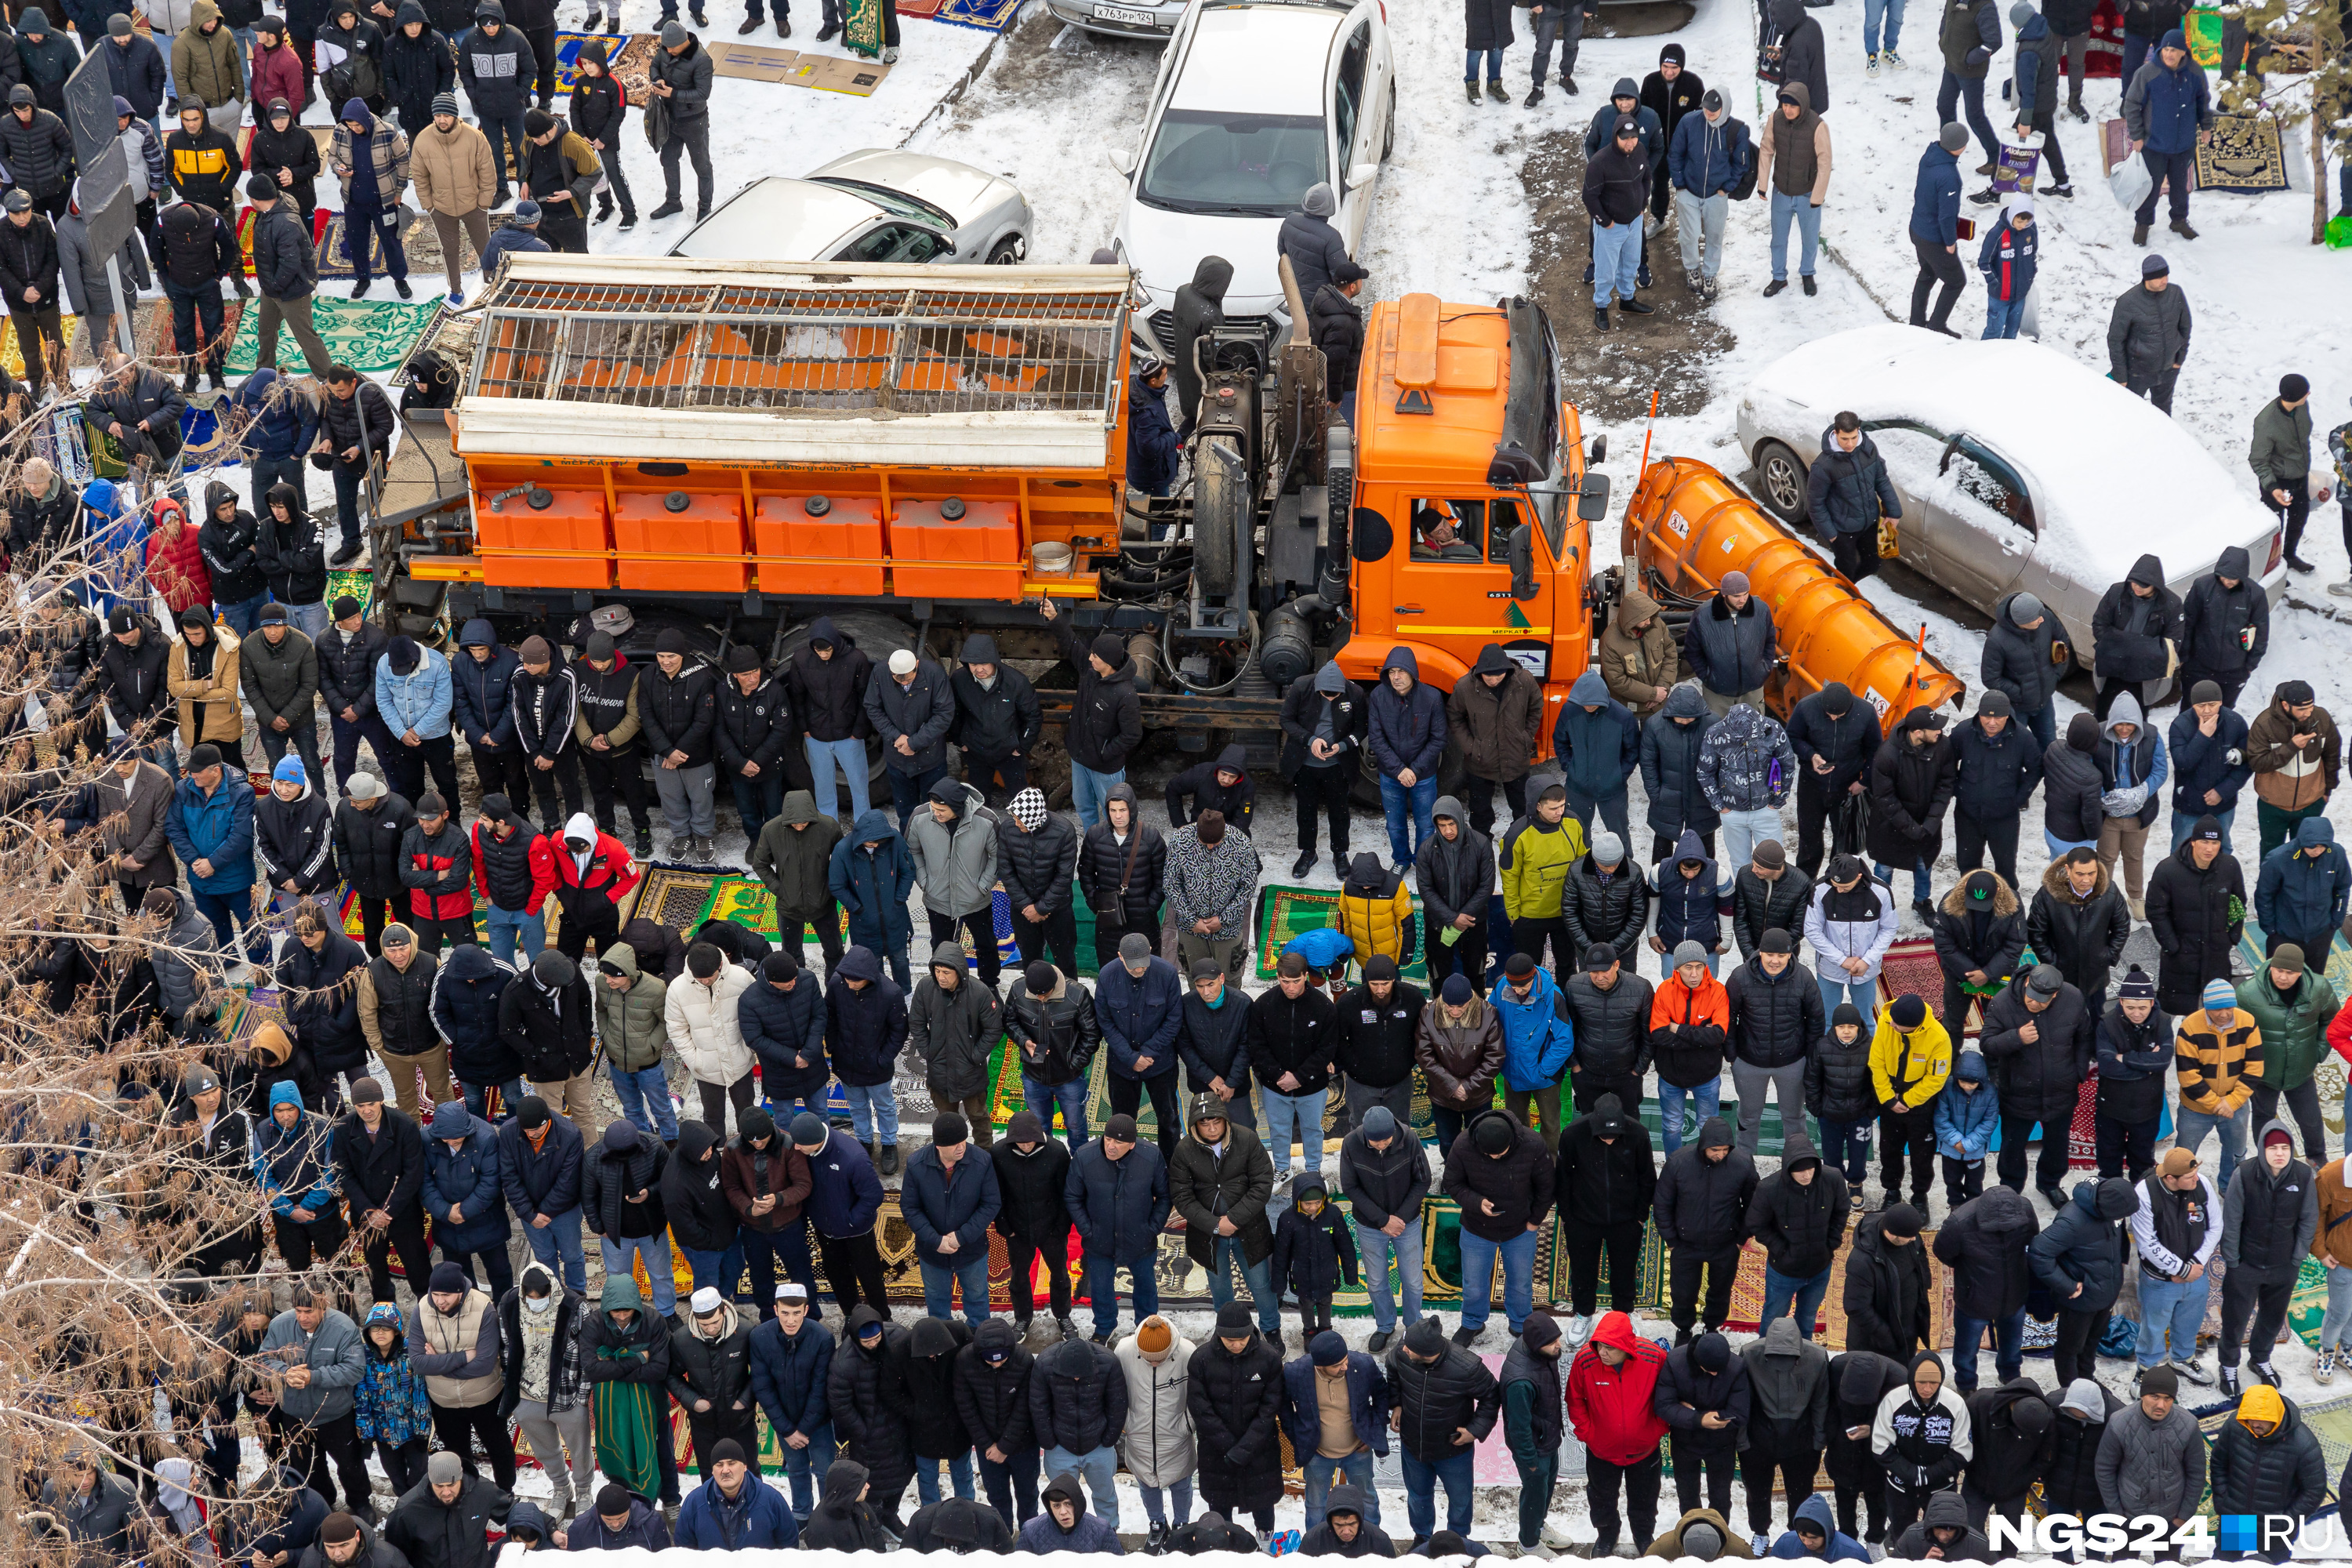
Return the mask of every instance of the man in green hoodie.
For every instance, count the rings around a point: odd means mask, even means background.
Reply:
[[[750,866],[774,901],[780,950],[801,956],[808,930],[813,926],[829,974],[844,954],[839,911],[827,882],[832,851],[843,835],[838,819],[819,812],[814,795],[804,789],[786,793],[779,814],[767,822],[751,853]]]

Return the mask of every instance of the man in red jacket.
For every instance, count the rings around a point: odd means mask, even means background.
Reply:
[[[1568,1375],[1566,1400],[1571,1428],[1587,1448],[1588,1500],[1599,1539],[1591,1554],[1596,1559],[1611,1555],[1619,1534],[1618,1494],[1622,1479],[1637,1548],[1654,1539],[1662,1477],[1661,1444],[1669,1429],[1653,1409],[1654,1390],[1668,1352],[1659,1343],[1638,1336],[1627,1313],[1613,1310],[1601,1315],[1589,1342],[1577,1352]]]
[[[556,873],[554,894],[562,911],[557,948],[578,963],[590,938],[595,938],[600,954],[620,940],[619,905],[639,880],[640,871],[618,839],[598,830],[593,817],[584,812],[574,814],[566,823],[561,841],[551,846]]]
[[[401,851],[402,880],[410,891],[411,923],[424,952],[437,954],[445,943],[478,943],[473,916],[473,877],[470,847],[443,796],[428,790],[416,801],[416,822],[404,833]]]

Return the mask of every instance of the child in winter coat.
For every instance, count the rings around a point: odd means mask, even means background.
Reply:
[[[1832,1011],[1828,1031],[1815,1046],[1807,1061],[1802,1102],[1817,1117],[1820,1131],[1823,1163],[1840,1169],[1847,1180],[1852,1205],[1857,1213],[1863,1207],[1861,1189],[1870,1150],[1870,1131],[1878,1110],[1869,1063],[1871,1047],[1861,1010],[1850,1001],[1840,1001]]]
[[[1295,1202],[1283,1212],[1276,1226],[1272,1273],[1277,1289],[1287,1287],[1297,1297],[1305,1338],[1331,1327],[1331,1301],[1341,1276],[1353,1287],[1360,1276],[1350,1226],[1329,1203],[1327,1191],[1319,1183],[1308,1183],[1297,1194]]]
[[[1982,1193],[1986,1160],[2000,1118],[1997,1092],[1990,1084],[1985,1058],[1974,1048],[1961,1051],[1948,1090],[1937,1098],[1935,1112],[1935,1133],[1948,1204],[1954,1209]]]
[[[2004,198],[2001,221],[1988,230],[1979,251],[1979,267],[1987,278],[1988,310],[1983,340],[2017,338],[2037,268],[2038,242],[2032,195],[2018,192]]]
[[[372,1444],[389,1480],[404,1494],[423,1479],[433,1415],[425,1379],[414,1372],[404,1342],[404,1320],[396,1303],[385,1301],[373,1304],[364,1321],[364,1367],[353,1392],[356,1434],[362,1444]]]

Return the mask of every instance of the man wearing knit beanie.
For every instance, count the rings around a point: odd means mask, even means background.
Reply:
[[[1503,1423],[1520,1479],[1518,1507],[1518,1543],[1521,1555],[1537,1555],[1548,1532],[1559,1547],[1568,1543],[1547,1521],[1559,1475],[1559,1449],[1563,1432],[1565,1403],[1565,1346],[1561,1331],[1549,1313],[1539,1310],[1528,1314],[1520,1335],[1507,1355],[1498,1379],[1502,1394]]]
[[[796,1547],[800,1539],[797,1521],[784,1497],[752,1468],[745,1443],[731,1436],[712,1442],[703,1466],[706,1480],[685,1500],[678,1511],[675,1544],[681,1549],[726,1552]],[[689,1328],[677,1331],[672,1343],[696,1333]]]
[[[1048,1272],[1052,1311],[1064,1340],[1078,1338],[1078,1331],[1071,1317],[1072,1283],[1067,1264],[1069,1221],[1063,1194],[1069,1163],[1068,1148],[1052,1138],[1035,1111],[1025,1109],[1013,1114],[991,1153],[1003,1205],[993,1226],[1004,1238],[1010,1272],[1013,1325],[1025,1339],[1035,1307],[1033,1285],[1035,1263],[1041,1257]]]
[[[1422,1210],[1433,1182],[1429,1163],[1420,1140],[1411,1132],[1408,1122],[1383,1105],[1374,1105],[1342,1142],[1338,1171],[1339,1188],[1349,1197],[1356,1247],[1362,1264],[1376,1325],[1367,1347],[1375,1356],[1387,1349],[1397,1321],[1397,1308],[1389,1285],[1389,1265],[1392,1256],[1403,1288],[1403,1318],[1408,1328],[1422,1317],[1423,1242]],[[1456,974],[1447,984],[1467,981]]]
[[[2098,1471],[2105,1507],[2133,1516],[2150,1514],[2169,1521],[2185,1519],[2199,1509],[2207,1482],[2208,1452],[2196,1418],[2178,1403],[2181,1382],[2171,1366],[2158,1366],[2140,1373],[2137,1399],[2109,1415],[2099,1447]]]
[[[1378,1527],[1379,1505],[1372,1480],[1375,1455],[1386,1456],[1388,1433],[1386,1387],[1371,1354],[1349,1351],[1340,1334],[1326,1329],[1311,1337],[1304,1353],[1284,1364],[1283,1421],[1295,1452],[1303,1457],[1307,1528],[1310,1533],[1325,1520],[1327,1503],[1339,1484],[1360,1491],[1367,1500],[1360,1509],[1368,1526]]]
[[[1103,805],[1112,785],[1125,782],[1127,760],[1143,735],[1139,701],[1135,687],[1135,665],[1122,640],[1105,632],[1088,645],[1048,597],[1040,602],[1040,612],[1054,627],[1059,647],[1079,677],[1065,742],[1073,764],[1073,802],[1084,829],[1092,829],[1101,818]]]
[[[1082,1237],[1086,1290],[1092,1302],[1096,1345],[1108,1347],[1118,1321],[1117,1271],[1123,1266],[1129,1270],[1137,1321],[1158,1310],[1156,1272],[1151,1261],[1171,1205],[1167,1163],[1155,1145],[1140,1142],[1134,1117],[1117,1113],[1108,1120],[1102,1137],[1075,1151],[1068,1183],[1070,1218]]]
[[[2249,1058],[2260,1050],[2259,1026],[2253,1015],[2240,1006],[2235,985],[2224,977],[2208,981],[2198,994],[2199,1005],[2181,1018],[2175,1034],[2175,1057],[2179,1099],[2174,1142],[2177,1148],[2199,1154],[2209,1132],[2218,1133],[2221,1147],[2218,1172],[2233,1173],[2245,1155],[2249,1103],[2257,1086],[2249,1075]]]
[[[903,1213],[912,1230],[929,1313],[942,1320],[952,1316],[952,1290],[961,1288],[966,1320],[975,1327],[989,1321],[988,1228],[1003,1205],[994,1168],[985,1149],[974,1150],[971,1126],[962,1115],[950,1110],[933,1120],[930,1142],[908,1159],[901,1194]],[[962,984],[978,989],[968,978]]]
[[[1195,1349],[1164,1317],[1155,1314],[1143,1318],[1131,1336],[1118,1345],[1114,1357],[1127,1388],[1127,1412],[1120,1445],[1127,1468],[1140,1489],[1149,1524],[1147,1550],[1157,1555],[1172,1532],[1166,1497],[1172,1489],[1180,1514],[1190,1510],[1192,1475],[1197,1468],[1195,1430],[1186,1405],[1185,1390]]]
[[[2307,572],[2313,569],[2298,553],[2310,506],[2310,450],[2313,427],[2309,381],[2304,374],[2289,372],[2281,378],[2276,397],[2265,404],[2253,418],[2249,460],[2257,479],[2263,502],[2284,524],[2284,558],[2291,570]],[[2250,649],[2249,666],[2260,659],[2263,648],[2259,641]],[[2184,671],[2189,664],[2190,644],[2185,638],[2181,648]],[[2222,564],[2230,563],[2230,552],[2223,552]],[[2262,630],[2267,634],[2266,612]]]

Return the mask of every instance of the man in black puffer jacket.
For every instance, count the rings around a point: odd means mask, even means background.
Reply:
[[[868,807],[868,765],[864,741],[872,733],[863,700],[872,670],[871,659],[837,629],[829,616],[820,616],[811,626],[806,647],[795,655],[785,673],[786,693],[811,765],[814,795],[820,814],[837,816],[836,767],[847,780],[852,809],[844,825],[864,816]]]
[[[1363,341],[1362,313],[1354,302],[1370,273],[1350,260],[1339,263],[1330,282],[1320,287],[1308,300],[1312,342],[1326,357],[1326,398],[1347,417],[1351,417]]]
[[[1912,872],[1912,909],[1924,924],[1933,925],[1935,910],[1930,897],[1933,867],[1940,852],[1944,815],[1951,801],[1956,781],[1956,760],[1951,742],[1943,733],[1947,716],[1923,706],[1913,709],[1877,751],[1868,772],[1872,812],[1865,841],[1880,879],[1892,888],[1896,872],[1908,868]]]
[[[1668,1155],[1653,1202],[1661,1238],[1671,1251],[1672,1318],[1677,1328],[1677,1344],[1688,1344],[1697,1314],[1701,1272],[1706,1273],[1706,1321],[1711,1332],[1728,1316],[1730,1290],[1741,1242],[1746,1235],[1746,1214],[1759,1183],[1752,1153],[1734,1148],[1732,1130],[1720,1117],[1709,1117],[1696,1140]]]
[[[1685,1514],[1700,1506],[1702,1479],[1706,1485],[1707,1503],[1720,1515],[1729,1517],[1737,1450],[1747,1447],[1753,1393],[1745,1359],[1733,1354],[1724,1336],[1711,1330],[1672,1351],[1656,1375],[1652,1409],[1668,1426],[1678,1500]]]
[[[1818,874],[1823,857],[1824,828],[1833,809],[1852,795],[1867,792],[1867,772],[1882,738],[1875,709],[1857,701],[1843,682],[1832,682],[1795,704],[1785,728],[1801,769],[1796,791],[1798,865],[1809,877]],[[1846,847],[1858,854],[1860,846]]]
[[[1561,919],[1579,953],[1588,953],[1594,944],[1608,944],[1619,957],[1636,953],[1649,918],[1650,896],[1646,879],[1626,863],[1626,847],[1616,834],[1605,831],[1595,836],[1590,849],[1569,867],[1561,900]]]
[[[1780,1171],[1759,1184],[1746,1213],[1745,1226],[1764,1247],[1767,1257],[1765,1300],[1759,1324],[1767,1327],[1779,1317],[1782,1307],[1793,1300],[1795,1323],[1801,1337],[1811,1341],[1820,1304],[1828,1290],[1830,1263],[1844,1237],[1849,1215],[1848,1186],[1843,1173],[1823,1163],[1800,1124],[1787,1130]]]
[[[1013,795],[1008,809],[997,814],[997,869],[1010,905],[1015,940],[1024,963],[1034,963],[1049,954],[1065,973],[1076,974],[1076,919],[1071,892],[1079,850],[1079,833],[1066,815],[1048,810],[1043,791],[1026,786]]]
[[[637,690],[638,711],[673,854],[709,864],[715,778],[714,744],[718,677],[707,663],[693,656],[682,632],[667,627],[656,637],[655,667],[641,673]]]
[[[908,1401],[902,1376],[906,1329],[885,1320],[871,1305],[860,1304],[849,1313],[843,1343],[835,1352],[828,1376],[828,1399],[835,1428],[843,1445],[842,1457],[866,1467],[872,1478],[866,1500],[894,1533],[902,1533],[898,1507],[914,1472],[914,1456],[908,1428]]]
[[[2026,932],[2027,942],[2041,961],[2056,966],[2067,982],[2080,990],[2093,1016],[2104,1011],[2112,967],[2120,961],[2133,924],[2123,894],[2092,848],[2077,847],[2049,866],[2027,910]]]
[[[581,1126],[584,1136],[594,1136],[591,1070],[594,1063],[593,998],[577,964],[559,951],[543,950],[505,991],[500,999],[499,1027],[502,1037],[522,1064],[530,1089]]]
[[[1878,530],[1882,519],[1900,519],[1903,500],[1874,443],[1863,430],[1859,416],[1850,411],[1838,413],[1822,435],[1819,454],[1811,468],[1808,481],[1809,515],[1839,571],[1855,582],[1875,574],[1879,563]]]
[[[1980,1335],[1989,1331],[1994,1339],[1996,1377],[2005,1384],[2020,1376],[2023,1349],[2023,1312],[2032,1279],[2026,1250],[2042,1227],[2031,1204],[2011,1187],[1996,1184],[1951,1213],[1938,1232],[1932,1250],[1953,1273],[1953,1375],[1955,1387],[1966,1394],[1977,1387],[1978,1346]]]
[[[2058,1304],[2058,1337],[2054,1353],[2056,1376],[2061,1386],[2095,1374],[2097,1346],[2104,1335],[2123,1280],[2125,1241],[2123,1222],[2137,1209],[2137,1195],[2129,1181],[2117,1177],[2097,1182],[2081,1181],[2053,1220],[2029,1244],[2028,1256],[2034,1276]]]
[[[714,735],[719,773],[728,783],[748,838],[756,844],[768,820],[781,813],[785,784],[782,756],[796,734],[782,680],[764,672],[758,649],[738,644],[726,653],[727,678],[717,686],[717,714]]]
[[[1044,1468],[1053,1475],[1073,1470],[1083,1476],[1092,1495],[1094,1512],[1108,1521],[1116,1520],[1118,1504],[1113,1482],[1117,1463],[1117,1445],[1126,1426],[1129,1402],[1126,1378],[1115,1356],[1105,1344],[1072,1338],[1039,1356],[1031,1372],[1028,1393],[1029,1423],[1033,1439],[1043,1451]]]
[[[376,663],[389,647],[389,633],[367,622],[358,600],[350,595],[338,595],[331,607],[332,625],[313,640],[319,666],[320,703],[329,715],[332,738],[332,770],[337,790],[344,789],[357,765],[361,741],[369,744],[379,770],[390,768],[395,743],[377,708],[374,687]]]
[[[1972,1515],[1996,1513],[2013,1521],[2023,1518],[2026,1495],[2042,1478],[2052,1456],[2055,1418],[2050,1399],[2038,1381],[2012,1374],[1994,1388],[1977,1393],[1971,1384],[1954,1384],[1967,1399],[1970,1421],[1971,1456],[1962,1490]]]
[[[1448,1342],[1438,1316],[1428,1314],[1389,1349],[1381,1363],[1391,1391],[1395,1427],[1405,1453],[1417,1468],[1408,1471],[1408,1513],[1415,1536],[1433,1533],[1435,1483],[1444,1479],[1447,1495],[1447,1528],[1465,1536],[1471,1528],[1473,1478],[1470,1446],[1460,1444],[1456,1434],[1466,1430],[1475,1442],[1489,1434],[1500,1415],[1502,1390],[1481,1359],[1468,1349]]]
[[[407,800],[387,792],[375,775],[354,773],[345,782],[346,797],[335,807],[332,822],[338,875],[359,900],[366,946],[371,952],[380,952],[380,937],[388,919],[406,896],[400,876],[402,841],[416,819]]]
[[[1778,929],[1795,936],[1801,935],[1815,885],[1811,875],[1801,868],[1789,868],[1784,847],[1778,840],[1767,839],[1756,845],[1748,864],[1738,868],[1733,880],[1733,933],[1743,959],[1754,955],[1766,931]]]
[[[1576,1336],[1582,1338],[1597,1308],[1599,1262],[1606,1247],[1612,1283],[1612,1308],[1622,1312],[1633,1310],[1637,1300],[1638,1252],[1655,1193],[1657,1172],[1648,1131],[1638,1119],[1626,1113],[1617,1093],[1601,1094],[1591,1110],[1563,1130],[1556,1163],[1556,1204],[1570,1257]]]
[[[1740,1103],[1739,1147],[1752,1154],[1758,1146],[1767,1087],[1776,1094],[1784,1126],[1801,1125],[1803,1078],[1809,1055],[1826,1027],[1822,994],[1813,973],[1794,959],[1794,941],[1788,931],[1775,927],[1762,931],[1756,954],[1733,973],[1726,984],[1730,1017],[1731,1071]]]
[[[1047,598],[1039,606],[1053,626],[1062,651],[1077,675],[1077,687],[1067,727],[1066,747],[1074,765],[1074,803],[1083,826],[1091,830],[1100,819],[1106,792],[1125,779],[1126,760],[1141,740],[1142,729],[1135,665],[1122,638],[1104,633],[1087,646]]]
[[[1981,695],[1976,715],[1959,726],[1955,737],[1954,823],[1958,858],[1962,873],[1974,871],[1990,853],[1992,866],[2004,881],[2015,887],[2017,847],[2021,815],[2042,777],[2044,747],[2013,721],[2014,705],[2006,693],[1990,689]]]
[[[1619,949],[1605,941],[1585,946],[1580,969],[1571,975],[1560,993],[1575,1034],[1576,1050],[1570,1061],[1573,1103],[1580,1115],[1594,1111],[1602,1099],[1614,1095],[1622,1105],[1641,1103],[1643,1082],[1651,1063],[1649,1020],[1655,988],[1651,981],[1623,967]],[[1624,879],[1640,887],[1641,878]]]
[[[982,632],[967,637],[959,664],[949,679],[956,713],[948,741],[961,751],[963,779],[982,790],[986,805],[996,809],[1028,784],[1027,764],[1044,723],[1034,687],[1025,676],[1002,660],[993,638]]]
[[[258,291],[258,366],[274,369],[278,333],[281,323],[292,333],[302,351],[310,374],[323,379],[335,363],[312,324],[312,298],[318,279],[318,265],[304,217],[291,197],[281,195],[274,180],[265,174],[252,175],[246,189],[258,215],[252,231],[252,251]]]
[[[986,1495],[1008,1525],[1024,1522],[1037,1512],[1039,1451],[1030,1415],[1028,1394],[1035,1359],[1023,1342],[1023,1333],[1004,1319],[992,1318],[974,1331],[971,1342],[956,1354],[952,1377],[955,1406],[965,1431],[978,1453],[978,1468]]]
[[[58,290],[60,260],[55,227],[18,186],[10,190],[5,220],[0,222],[0,288],[19,342],[39,342],[48,346],[26,363],[27,391],[32,401],[39,400],[51,362],[62,363],[64,353]],[[16,143],[26,141],[31,134],[23,128],[28,105],[19,101],[13,112],[0,117],[0,156],[17,168]],[[44,110],[31,110],[37,116],[63,132],[62,123]],[[27,94],[30,90],[19,85],[14,93]]]
[[[1926,1248],[1917,1238],[1925,1224],[1919,1210],[1907,1203],[1894,1203],[1857,1225],[1845,1271],[1843,1302],[1848,1317],[1848,1344],[1853,1349],[1868,1350],[1906,1364],[1930,1337],[1930,1273]]]
[[[1980,666],[1981,689],[2002,693],[2010,698],[2014,723],[2032,735],[2039,748],[2044,752],[2055,738],[2054,711],[2051,700],[2067,666],[2056,657],[2057,646],[2070,641],[2064,625],[2032,594],[2019,593],[2003,597],[1995,606],[1993,626],[1986,634]]]
[[[2082,993],[2063,979],[2055,966],[2045,963],[2017,976],[1984,1008],[1979,1047],[1995,1074],[2001,1120],[2001,1146],[1997,1178],[2013,1192],[2022,1193],[2026,1181],[2028,1141],[2037,1121],[2060,1129],[2069,1127],[2095,1052],[2096,1021]],[[2067,1140],[2063,1132],[2043,1138],[2035,1185],[2055,1211],[2065,1203],[2059,1187],[2067,1165]]]

